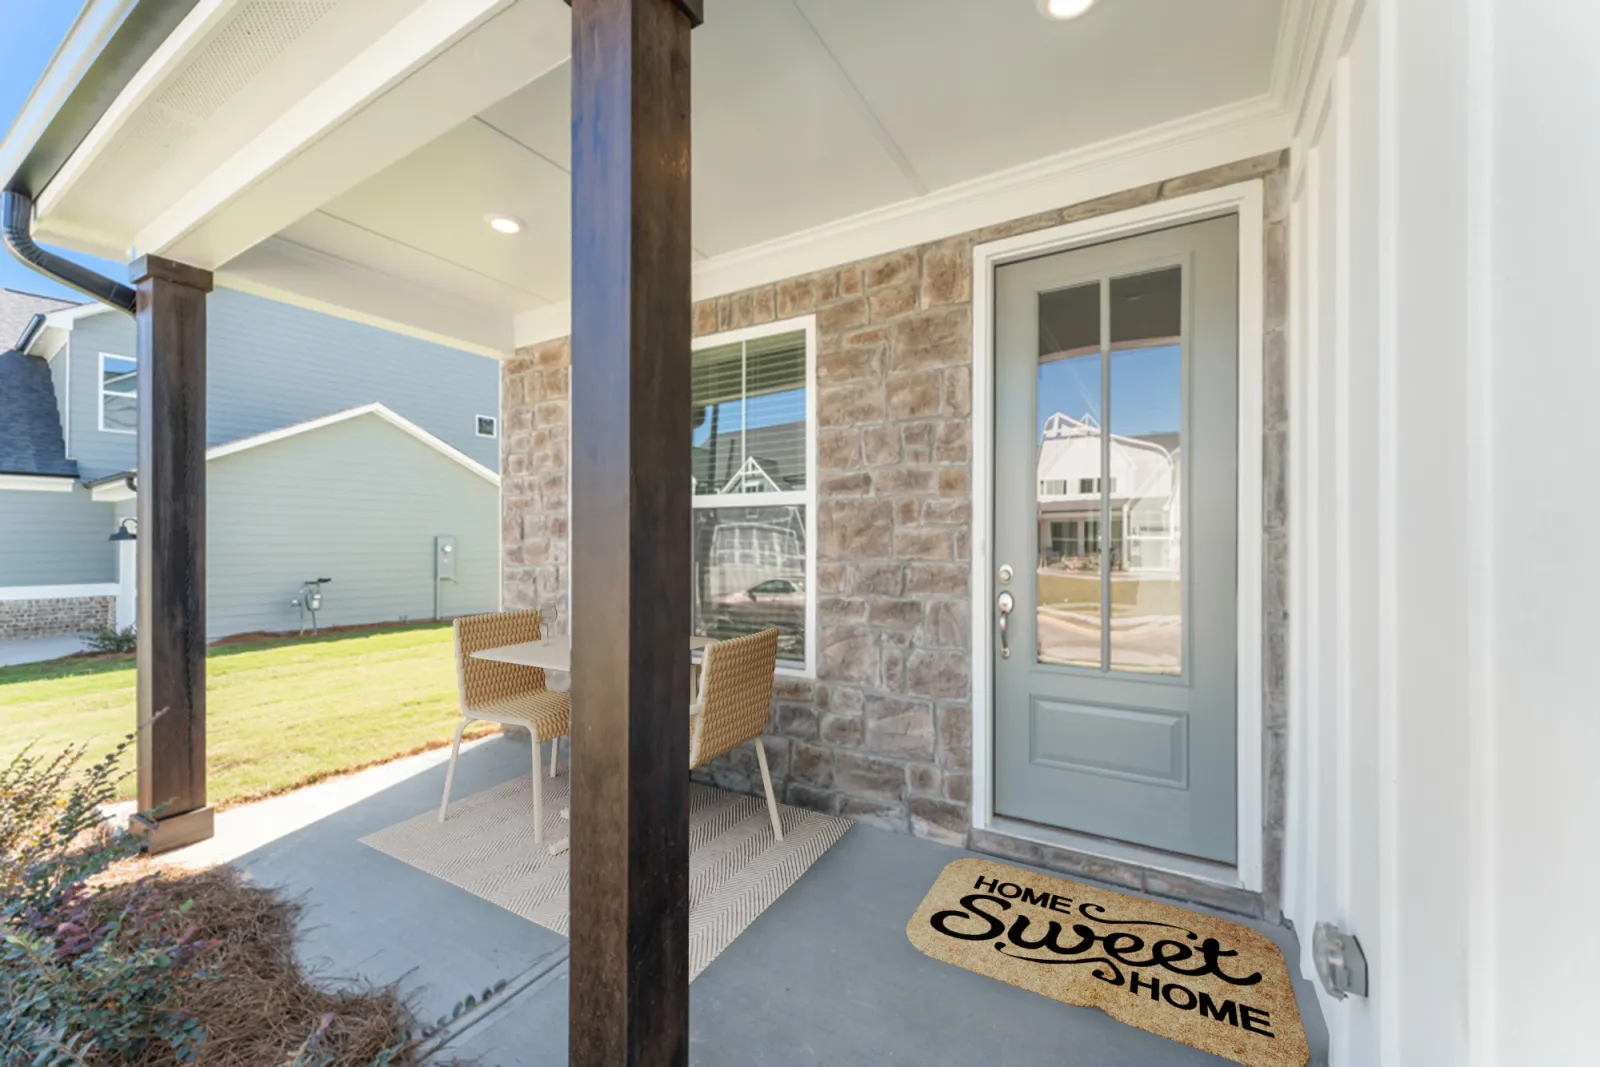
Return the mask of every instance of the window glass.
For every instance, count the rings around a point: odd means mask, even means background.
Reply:
[[[113,432],[134,433],[137,428],[137,365],[135,359],[103,353],[101,360],[100,407],[101,412],[100,429]]]
[[[810,443],[807,433],[808,348],[805,330],[788,330],[731,344],[715,344],[694,353],[691,379],[692,469],[694,501],[694,633],[716,639],[735,637],[775,625],[780,631],[780,659],[804,665],[808,647],[806,606],[810,555],[806,532],[812,502],[807,470]],[[750,506],[731,506],[730,496],[753,497]]]
[[[693,559],[694,634],[719,639],[738,637],[770,627],[779,628],[779,659],[803,663],[806,657],[806,575],[808,564],[805,505],[771,507],[698,508],[694,512]]]

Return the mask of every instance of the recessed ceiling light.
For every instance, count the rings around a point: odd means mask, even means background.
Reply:
[[[1056,20],[1068,20],[1082,15],[1092,7],[1096,0],[1038,0],[1039,11],[1047,17]]]
[[[490,214],[485,216],[485,219],[492,229],[503,234],[518,234],[524,227],[524,223],[518,217],[501,214]]]

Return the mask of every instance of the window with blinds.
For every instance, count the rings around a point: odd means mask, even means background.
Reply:
[[[807,396],[811,383],[812,354],[808,330],[780,323],[773,332],[724,342],[714,338],[694,353],[692,368],[692,426],[694,633],[721,640],[775,627],[780,631],[780,659],[792,667],[808,667],[810,599],[813,559],[809,533],[813,491],[808,473],[811,446]]]

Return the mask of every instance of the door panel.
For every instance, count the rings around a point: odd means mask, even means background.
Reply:
[[[1226,862],[1236,861],[1237,218],[1230,216],[999,267],[996,275],[995,550],[995,806],[998,814]],[[999,605],[1011,596],[1002,633]]]

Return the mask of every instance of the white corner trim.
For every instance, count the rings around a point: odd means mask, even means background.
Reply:
[[[1278,101],[1265,95],[1045,158],[747,248],[694,263],[694,298],[699,300],[785,279],[951,236],[1285,148],[1290,144],[1288,119]],[[517,315],[513,343],[519,348],[570,334],[570,306],[562,302]]]
[[[71,476],[0,474],[0,491],[70,492],[76,483],[76,478]]]
[[[1261,505],[1263,423],[1262,419],[1264,186],[1257,179],[1057,227],[978,245],[973,249],[972,516],[972,819],[974,828],[989,829],[996,821],[993,805],[992,597],[994,381],[993,322],[994,270],[1005,263],[1229,213],[1239,216],[1239,442],[1237,656],[1237,755],[1238,863],[1236,884],[1257,893],[1263,889],[1262,704],[1262,603],[1261,570],[1264,546]]]
[[[370,403],[207,449],[206,458],[208,462],[367,415],[372,415],[382,419],[494,485],[500,486],[499,475],[446,442],[413,423],[381,403]]]
[[[117,597],[121,587],[115,582],[94,584],[23,586],[0,587],[0,602],[27,600],[46,600],[104,596]]]

